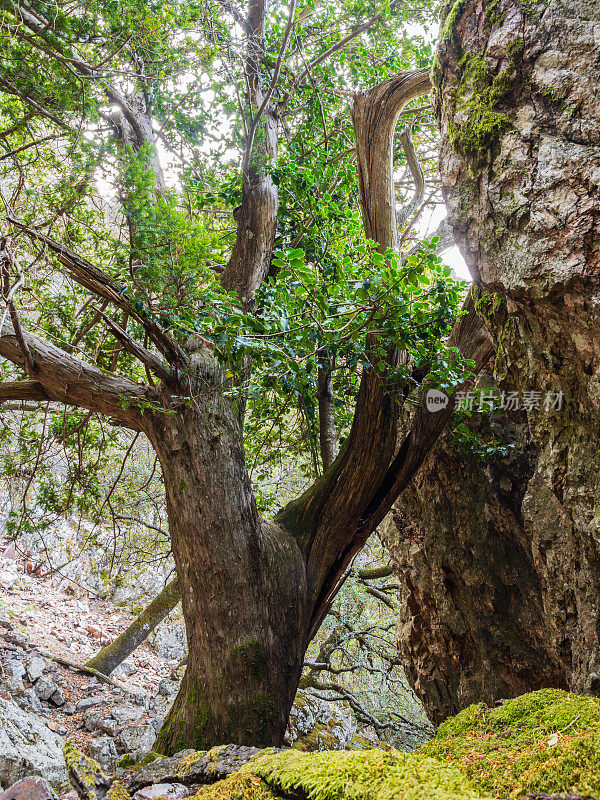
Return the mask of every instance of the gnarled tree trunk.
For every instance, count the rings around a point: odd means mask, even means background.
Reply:
[[[26,370],[30,380],[6,383],[0,391],[1,399],[33,399],[70,404],[104,414],[117,424],[145,433],[159,457],[165,482],[169,526],[188,639],[188,663],[180,691],[154,746],[164,754],[190,747],[203,748],[225,742],[260,745],[281,744],[307,646],[328,611],[349,564],[423,462],[451,414],[450,407],[432,416],[422,402],[415,412],[410,431],[398,447],[398,409],[377,354],[377,368],[364,369],[350,435],[328,470],[302,495],[282,510],[273,524],[259,519],[245,463],[239,405],[230,397],[227,367],[192,339],[181,346],[139,302],[133,302],[119,284],[72,251],[16,219],[12,224],[45,245],[74,280],[133,319],[156,350],[152,352],[106,316],[106,322],[121,345],[162,382],[158,385],[139,384],[121,375],[110,375],[7,321],[0,332],[0,355]],[[239,211],[236,244],[221,281],[250,309],[253,293],[264,277],[273,251],[278,198],[270,173],[275,155],[276,106],[270,100],[276,74],[264,88],[264,36],[267,0],[250,0],[244,25],[248,45],[245,69],[248,97],[247,140],[243,168],[243,202]],[[406,102],[430,90],[428,70],[404,72],[355,97],[354,118],[361,203],[366,234],[377,242],[382,254],[397,244],[391,151],[396,120]],[[449,342],[480,367],[490,359],[491,344],[470,298]],[[387,369],[396,365],[404,355],[392,346],[387,348]],[[290,34],[294,8],[293,2],[281,53]]]
[[[435,69],[436,105],[442,128],[441,168],[446,202],[456,238],[477,284],[484,292],[480,306],[497,349],[494,382],[506,391],[533,392],[540,405],[522,409],[486,432],[518,448],[511,456],[482,465],[446,439],[430,456],[417,482],[400,499],[387,535],[407,606],[397,636],[415,687],[436,722],[476,699],[488,702],[543,685],[568,686],[577,691],[600,691],[600,552],[597,521],[600,465],[597,443],[600,432],[599,268],[600,264],[600,109],[596,98],[600,75],[600,54],[596,42],[600,5],[584,0],[474,2],[459,0],[447,7]],[[564,393],[562,408],[546,412],[543,400],[547,391]]]
[[[193,357],[190,369],[202,389],[194,406],[174,417],[165,417],[148,432],[162,465],[173,552],[176,564],[190,652],[182,686],[155,745],[160,752],[174,752],[190,746],[203,750],[217,742],[254,743],[265,746],[281,744],[303,663],[307,609],[304,564],[298,545],[286,531],[262,520],[257,513],[245,464],[239,418],[232,402],[223,396],[218,376],[220,372],[203,353]]]

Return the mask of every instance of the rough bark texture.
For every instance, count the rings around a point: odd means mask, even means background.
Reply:
[[[399,645],[415,687],[436,722],[475,700],[491,701],[543,685],[568,686],[575,691],[600,691],[600,539],[598,530],[600,402],[599,270],[600,262],[600,107],[596,99],[600,76],[600,7],[595,0],[503,0],[481,4],[480,0],[458,0],[447,9],[434,75],[437,108],[442,130],[441,167],[446,200],[455,237],[481,290],[479,307],[496,345],[495,382],[507,391],[565,392],[562,411],[531,408],[497,423],[479,423],[501,441],[518,445],[512,456],[486,464],[461,451],[448,436],[431,453],[416,483],[401,497],[386,533],[406,604],[398,630]]]
[[[281,743],[303,662],[306,620],[306,598],[304,564],[298,547],[287,532],[261,520],[256,510],[244,458],[239,416],[231,400],[223,396],[223,369],[204,351],[194,354],[187,374],[195,396],[193,405],[176,415],[156,418],[147,433],[160,459],[164,477],[172,546],[179,581],[189,649],[188,662],[182,686],[155,745],[159,752],[172,753],[190,746],[203,750],[217,742],[244,743],[251,740],[258,745],[275,745]]]

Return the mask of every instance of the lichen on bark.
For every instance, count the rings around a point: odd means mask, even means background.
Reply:
[[[437,54],[435,102],[442,133],[440,161],[444,196],[456,240],[483,297],[502,297],[499,309],[480,301],[479,310],[494,341],[496,357],[490,382],[504,391],[541,397],[541,403],[477,425],[490,428],[500,442],[514,445],[514,458],[478,464],[447,435],[426,461],[416,481],[401,496],[386,531],[404,602],[397,637],[411,680],[433,717],[439,720],[478,698],[488,703],[541,685],[567,686],[576,691],[600,693],[600,585],[599,488],[600,328],[600,112],[596,98],[600,75],[600,52],[592,46],[600,20],[600,5],[588,0],[553,0],[547,3],[501,0],[493,6],[468,0],[451,6]],[[461,141],[459,125],[468,125],[469,115],[456,119],[456,110],[480,108],[480,102],[491,111],[505,114],[510,124],[497,128],[490,142],[476,131]],[[563,392],[562,406],[548,414],[542,404],[547,392]],[[478,85],[492,94],[473,91]]]

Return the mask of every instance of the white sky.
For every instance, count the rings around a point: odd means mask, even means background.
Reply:
[[[454,246],[442,254],[442,259],[444,263],[451,267],[459,278],[472,283],[472,278],[465,262],[457,246]]]

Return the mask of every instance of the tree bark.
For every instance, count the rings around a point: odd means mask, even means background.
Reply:
[[[177,605],[180,600],[180,593],[177,578],[168,583],[157,597],[145,608],[124,632],[118,636],[115,640],[104,647],[92,658],[85,665],[108,676],[133,652],[146,640],[149,635],[168,615]]]
[[[319,368],[318,379],[319,432],[321,457],[323,472],[327,471],[334,461],[337,454],[337,430],[335,418],[335,402],[333,392],[333,383],[330,368]]]
[[[188,662],[181,688],[154,747],[160,752],[171,753],[189,746],[203,750],[219,742],[248,743],[265,746],[281,744],[301,670],[306,643],[306,589],[303,558],[291,536],[276,525],[261,520],[256,509],[245,464],[239,415],[231,401],[222,395],[222,370],[205,352],[193,357],[190,373],[194,373],[198,390],[192,406],[177,415],[157,419],[147,432],[162,464],[173,552],[180,584],[188,641]]]
[[[600,417],[600,367],[598,314],[600,242],[600,121],[596,91],[600,78],[599,53],[589,46],[600,21],[599,3],[576,0],[525,3],[508,0],[495,4],[469,1],[452,3],[441,34],[435,70],[435,104],[442,128],[441,165],[444,194],[455,238],[480,289],[479,307],[497,349],[493,384],[521,398],[521,409],[482,426],[484,436],[515,447],[508,455],[481,463],[447,438],[433,451],[416,483],[401,497],[387,535],[399,580],[403,612],[398,629],[399,646],[415,689],[436,723],[475,700],[489,703],[543,686],[566,686],[576,692],[600,693],[600,552],[597,529]],[[561,407],[549,410],[543,406],[547,392],[564,393]],[[524,407],[525,392],[534,402]]]

